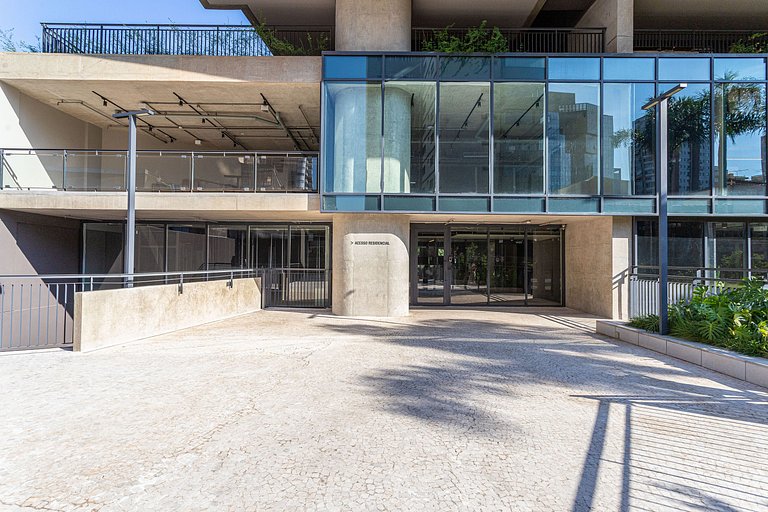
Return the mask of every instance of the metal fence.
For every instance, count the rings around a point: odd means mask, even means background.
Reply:
[[[237,56],[304,55],[317,55],[326,50],[333,50],[334,40],[333,26],[278,26],[265,28],[268,32],[263,39],[258,30],[251,26],[152,24],[131,24],[43,23],[41,49],[47,53],[132,55],[182,55]]]
[[[317,192],[317,152],[271,152],[161,151],[143,150],[137,152],[137,191],[146,192]],[[24,149],[0,149],[0,189],[51,189],[77,191],[126,191],[127,151],[105,150]]]
[[[509,52],[548,53],[604,53],[605,28],[498,28],[507,42]],[[436,41],[438,32],[447,31],[449,35],[463,38],[471,28],[450,27],[446,28],[422,28],[412,28],[412,51],[424,51],[428,46]]]
[[[138,55],[200,55],[223,56],[268,56],[272,53],[254,28],[249,26],[179,25],[105,24],[89,24],[43,23],[42,28],[42,51],[48,53]]]
[[[330,270],[324,269],[305,269],[276,268],[272,269],[259,269],[263,279],[262,284],[265,307],[326,308],[330,306]]]
[[[677,52],[718,53],[728,53],[733,45],[742,41],[746,41],[757,32],[752,31],[702,30],[661,30],[639,29],[634,31],[634,51],[662,52],[673,51]],[[764,43],[768,42],[768,34],[764,34],[757,39]]]
[[[721,286],[739,286],[743,278],[754,277],[760,277],[768,280],[768,270],[762,269],[699,268],[691,267],[670,267],[668,281],[668,304],[690,301],[695,287],[703,286],[712,291]],[[650,266],[634,266],[629,275],[629,314],[630,318],[654,314],[658,314],[658,294],[659,288],[658,267]]]

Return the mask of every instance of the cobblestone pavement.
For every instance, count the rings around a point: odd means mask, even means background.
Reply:
[[[768,510],[768,391],[689,364],[592,334],[594,319],[563,309],[505,310],[417,310],[403,320],[350,320],[319,312],[268,311],[90,354],[57,351],[0,355],[0,510],[196,511],[201,510],[477,510],[554,511],[697,510]]]

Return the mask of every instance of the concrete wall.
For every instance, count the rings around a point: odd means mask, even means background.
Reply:
[[[607,52],[624,53],[630,53],[634,51],[633,42],[634,20],[634,0],[596,0],[576,25],[578,27],[606,27],[605,46]]]
[[[411,51],[411,0],[336,0],[335,50],[340,51]]]
[[[0,148],[101,148],[101,129],[91,124],[84,122],[26,95],[6,84],[0,82]],[[12,171],[23,177],[24,186],[44,188],[50,188],[61,179],[61,166],[56,164],[56,159],[46,160],[33,157],[27,157],[13,162],[7,161],[3,171],[3,185],[13,185]],[[11,164],[21,168],[10,169]]]
[[[566,306],[606,318],[621,319],[628,319],[628,275],[631,252],[631,217],[594,217],[567,224],[566,232],[565,256],[566,280]]]
[[[78,273],[79,267],[80,222],[75,220],[27,213],[22,213],[0,210],[0,274],[23,275],[68,273]]]
[[[234,279],[231,289],[226,280],[184,284],[182,294],[177,284],[76,293],[75,298],[74,351],[88,351],[137,340],[261,310],[261,279]]]
[[[409,238],[410,228],[408,216],[402,215],[337,214],[333,220],[333,313],[344,316],[406,316],[409,309]]]

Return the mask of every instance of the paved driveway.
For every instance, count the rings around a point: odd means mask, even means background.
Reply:
[[[634,346],[614,343],[592,334],[594,319],[563,309],[481,311],[417,309],[408,319],[362,321],[337,318],[322,312],[268,311],[90,354],[61,351],[0,355],[0,508],[10,510],[423,510],[617,511],[630,510],[768,510],[768,391]]]

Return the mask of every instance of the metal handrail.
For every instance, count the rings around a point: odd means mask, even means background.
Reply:
[[[539,52],[552,53],[603,53],[605,49],[605,37],[606,29],[602,27],[562,28],[529,28],[513,28],[487,27],[488,31],[498,28],[509,44],[509,52],[516,52],[535,53]],[[436,33],[443,31],[456,35],[466,34],[470,27],[413,27],[411,34],[413,51],[421,51],[425,42],[433,39]]]

